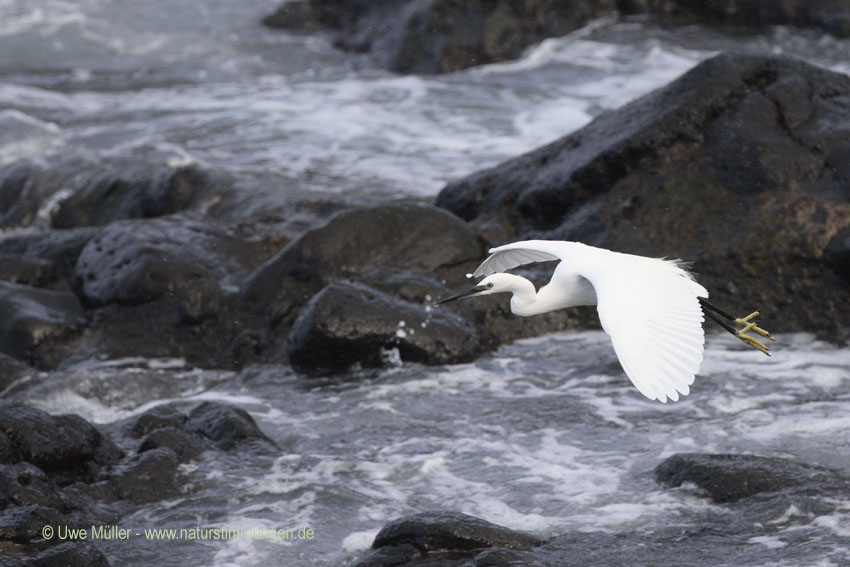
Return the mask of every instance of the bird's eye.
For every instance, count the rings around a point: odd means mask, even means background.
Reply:
[[[494,286],[495,285],[491,282],[488,282],[485,287],[488,289],[492,289]]]

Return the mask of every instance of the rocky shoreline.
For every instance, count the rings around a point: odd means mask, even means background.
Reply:
[[[770,537],[771,529],[762,524],[763,518],[778,516],[787,510],[821,508],[812,496],[827,493],[840,498],[850,486],[850,479],[832,471],[785,459],[745,455],[676,454],[661,462],[654,470],[655,481],[667,487],[675,488],[687,483],[694,485],[696,493],[717,505],[722,511],[702,525],[670,528],[655,532],[573,532],[544,540],[460,513],[447,511],[426,512],[400,518],[389,523],[377,534],[371,548],[351,563],[350,567],[407,566],[427,567],[502,566],[554,567],[589,565],[619,567],[625,564],[643,567],[714,564],[721,556],[724,562],[737,565],[761,565],[791,560],[806,563],[806,538],[787,547],[752,546],[748,540]],[[827,515],[834,510],[818,510]]]
[[[403,359],[434,365],[468,361],[503,342],[556,330],[596,326],[593,309],[578,309],[532,318],[511,318],[499,297],[432,309],[433,302],[461,287],[491,245],[527,238],[573,239],[626,252],[686,259],[717,302],[736,312],[759,306],[775,331],[840,329],[850,318],[847,281],[850,220],[850,149],[850,79],[794,60],[737,55],[720,55],[701,64],[671,84],[600,117],[578,131],[537,150],[448,184],[432,204],[411,202],[343,209],[289,240],[267,224],[229,221],[204,213],[197,196],[215,190],[214,174],[180,170],[156,183],[95,180],[89,188],[57,205],[48,229],[0,239],[4,281],[0,282],[0,352],[37,368],[52,369],[89,357],[115,358],[133,356],[182,358],[197,367],[236,369],[252,363],[288,363],[291,358],[306,375],[340,371],[352,365],[380,365],[382,349],[398,349]],[[7,190],[4,227],[32,226],[37,202],[55,196],[56,187],[35,189],[31,179],[14,166],[0,171],[0,181]],[[547,266],[534,266],[526,273],[540,282],[548,278]],[[104,186],[114,207],[97,213]],[[181,205],[141,206],[153,191],[158,201]],[[337,351],[337,361],[323,355]]]
[[[498,2],[437,0],[422,2],[411,0],[372,2],[365,0],[296,0],[285,3],[262,20],[269,27],[313,33],[322,30],[331,32],[335,47],[354,53],[367,53],[378,65],[399,73],[449,73],[478,65],[516,59],[524,49],[550,37],[562,36],[587,24],[592,20],[605,17],[650,16],[663,25],[706,24],[752,32],[776,25],[819,28],[838,37],[850,37],[850,3],[827,0],[805,1],[801,0],[736,2],[728,0],[697,2],[681,0],[619,0],[519,2],[504,0]]]
[[[469,361],[504,342],[555,330],[596,327],[595,311],[587,308],[518,321],[498,298],[433,309],[432,302],[461,287],[491,246],[522,237],[572,239],[641,254],[678,256],[691,261],[715,300],[733,310],[764,308],[766,325],[777,331],[838,329],[850,322],[850,78],[793,60],[723,54],[705,62],[671,84],[591,122],[588,126],[538,150],[447,185],[433,204],[409,201],[370,207],[344,207],[292,237],[264,222],[228,220],[211,212],[211,202],[226,191],[227,181],[208,170],[183,168],[130,179],[108,171],[69,197],[60,199],[59,175],[18,163],[0,170],[0,227],[38,229],[0,239],[0,392],[36,369],[61,369],[88,358],[178,358],[200,368],[238,369],[254,363],[290,364],[305,377],[342,373],[349,368],[407,362],[442,365]],[[99,429],[77,416],[55,416],[15,403],[0,407],[0,466],[2,506],[0,548],[21,565],[106,565],[105,557],[90,544],[52,545],[39,534],[44,524],[112,522],[140,502],[152,502],[180,490],[178,465],[207,451],[278,450],[242,409],[205,403],[186,413],[172,407],[155,407],[122,428]],[[848,481],[835,473],[784,460],[745,456],[678,455],[658,466],[655,477],[666,486],[694,483],[740,519],[707,532],[650,534],[568,534],[545,541],[448,511],[403,518],[387,526],[357,565],[517,565],[610,564],[662,565],[687,563],[688,554],[722,554],[742,565],[753,559],[751,549],[728,545],[738,531],[757,537],[752,519],[764,506],[776,510],[812,492],[846,491]],[[547,278],[545,267],[526,272],[533,279]]]
[[[178,465],[200,457],[204,451],[245,451],[278,452],[278,446],[263,434],[248,413],[238,408],[205,401],[186,414],[171,406],[157,406],[124,424],[113,424],[108,428],[98,428],[74,414],[53,416],[22,404],[0,403],[0,549],[3,553],[3,565],[13,567],[56,565],[77,566],[108,565],[108,561],[92,541],[72,541],[56,532],[60,525],[63,529],[86,529],[94,525],[112,525],[137,506],[175,496],[183,490]]]

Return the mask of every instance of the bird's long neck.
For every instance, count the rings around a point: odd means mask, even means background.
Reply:
[[[533,283],[525,278],[506,273],[511,279],[508,291],[512,292],[511,305],[511,310],[514,314],[522,316],[530,316],[546,312],[549,310],[540,305],[538,294]]]

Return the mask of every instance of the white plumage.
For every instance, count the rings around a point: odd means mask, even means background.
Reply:
[[[487,276],[473,289],[440,302],[472,296],[512,291],[511,308],[516,315],[528,316],[577,305],[596,305],[603,329],[611,338],[615,352],[626,374],[641,393],[648,398],[665,402],[687,394],[703,359],[704,335],[702,324],[704,317],[699,298],[708,298],[708,293],[683,267],[681,262],[619,253],[574,242],[530,240],[510,244],[491,249],[491,254],[474,272],[474,276]],[[550,282],[537,291],[529,280],[503,271],[525,264],[559,259]]]

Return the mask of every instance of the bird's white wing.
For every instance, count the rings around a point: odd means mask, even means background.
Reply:
[[[553,241],[532,240],[513,243],[490,249],[490,256],[474,271],[473,276],[485,276],[505,271],[518,266],[530,263],[563,259],[563,247],[565,243]]]
[[[704,335],[702,326],[703,314],[697,296],[708,296],[704,289],[673,263],[655,259],[654,264],[642,262],[623,270],[613,266],[593,270],[585,275],[595,288],[598,302],[597,308],[603,328],[610,336],[617,356],[626,374],[642,394],[649,398],[665,402],[669,399],[678,400],[679,394],[687,395],[703,359]]]

